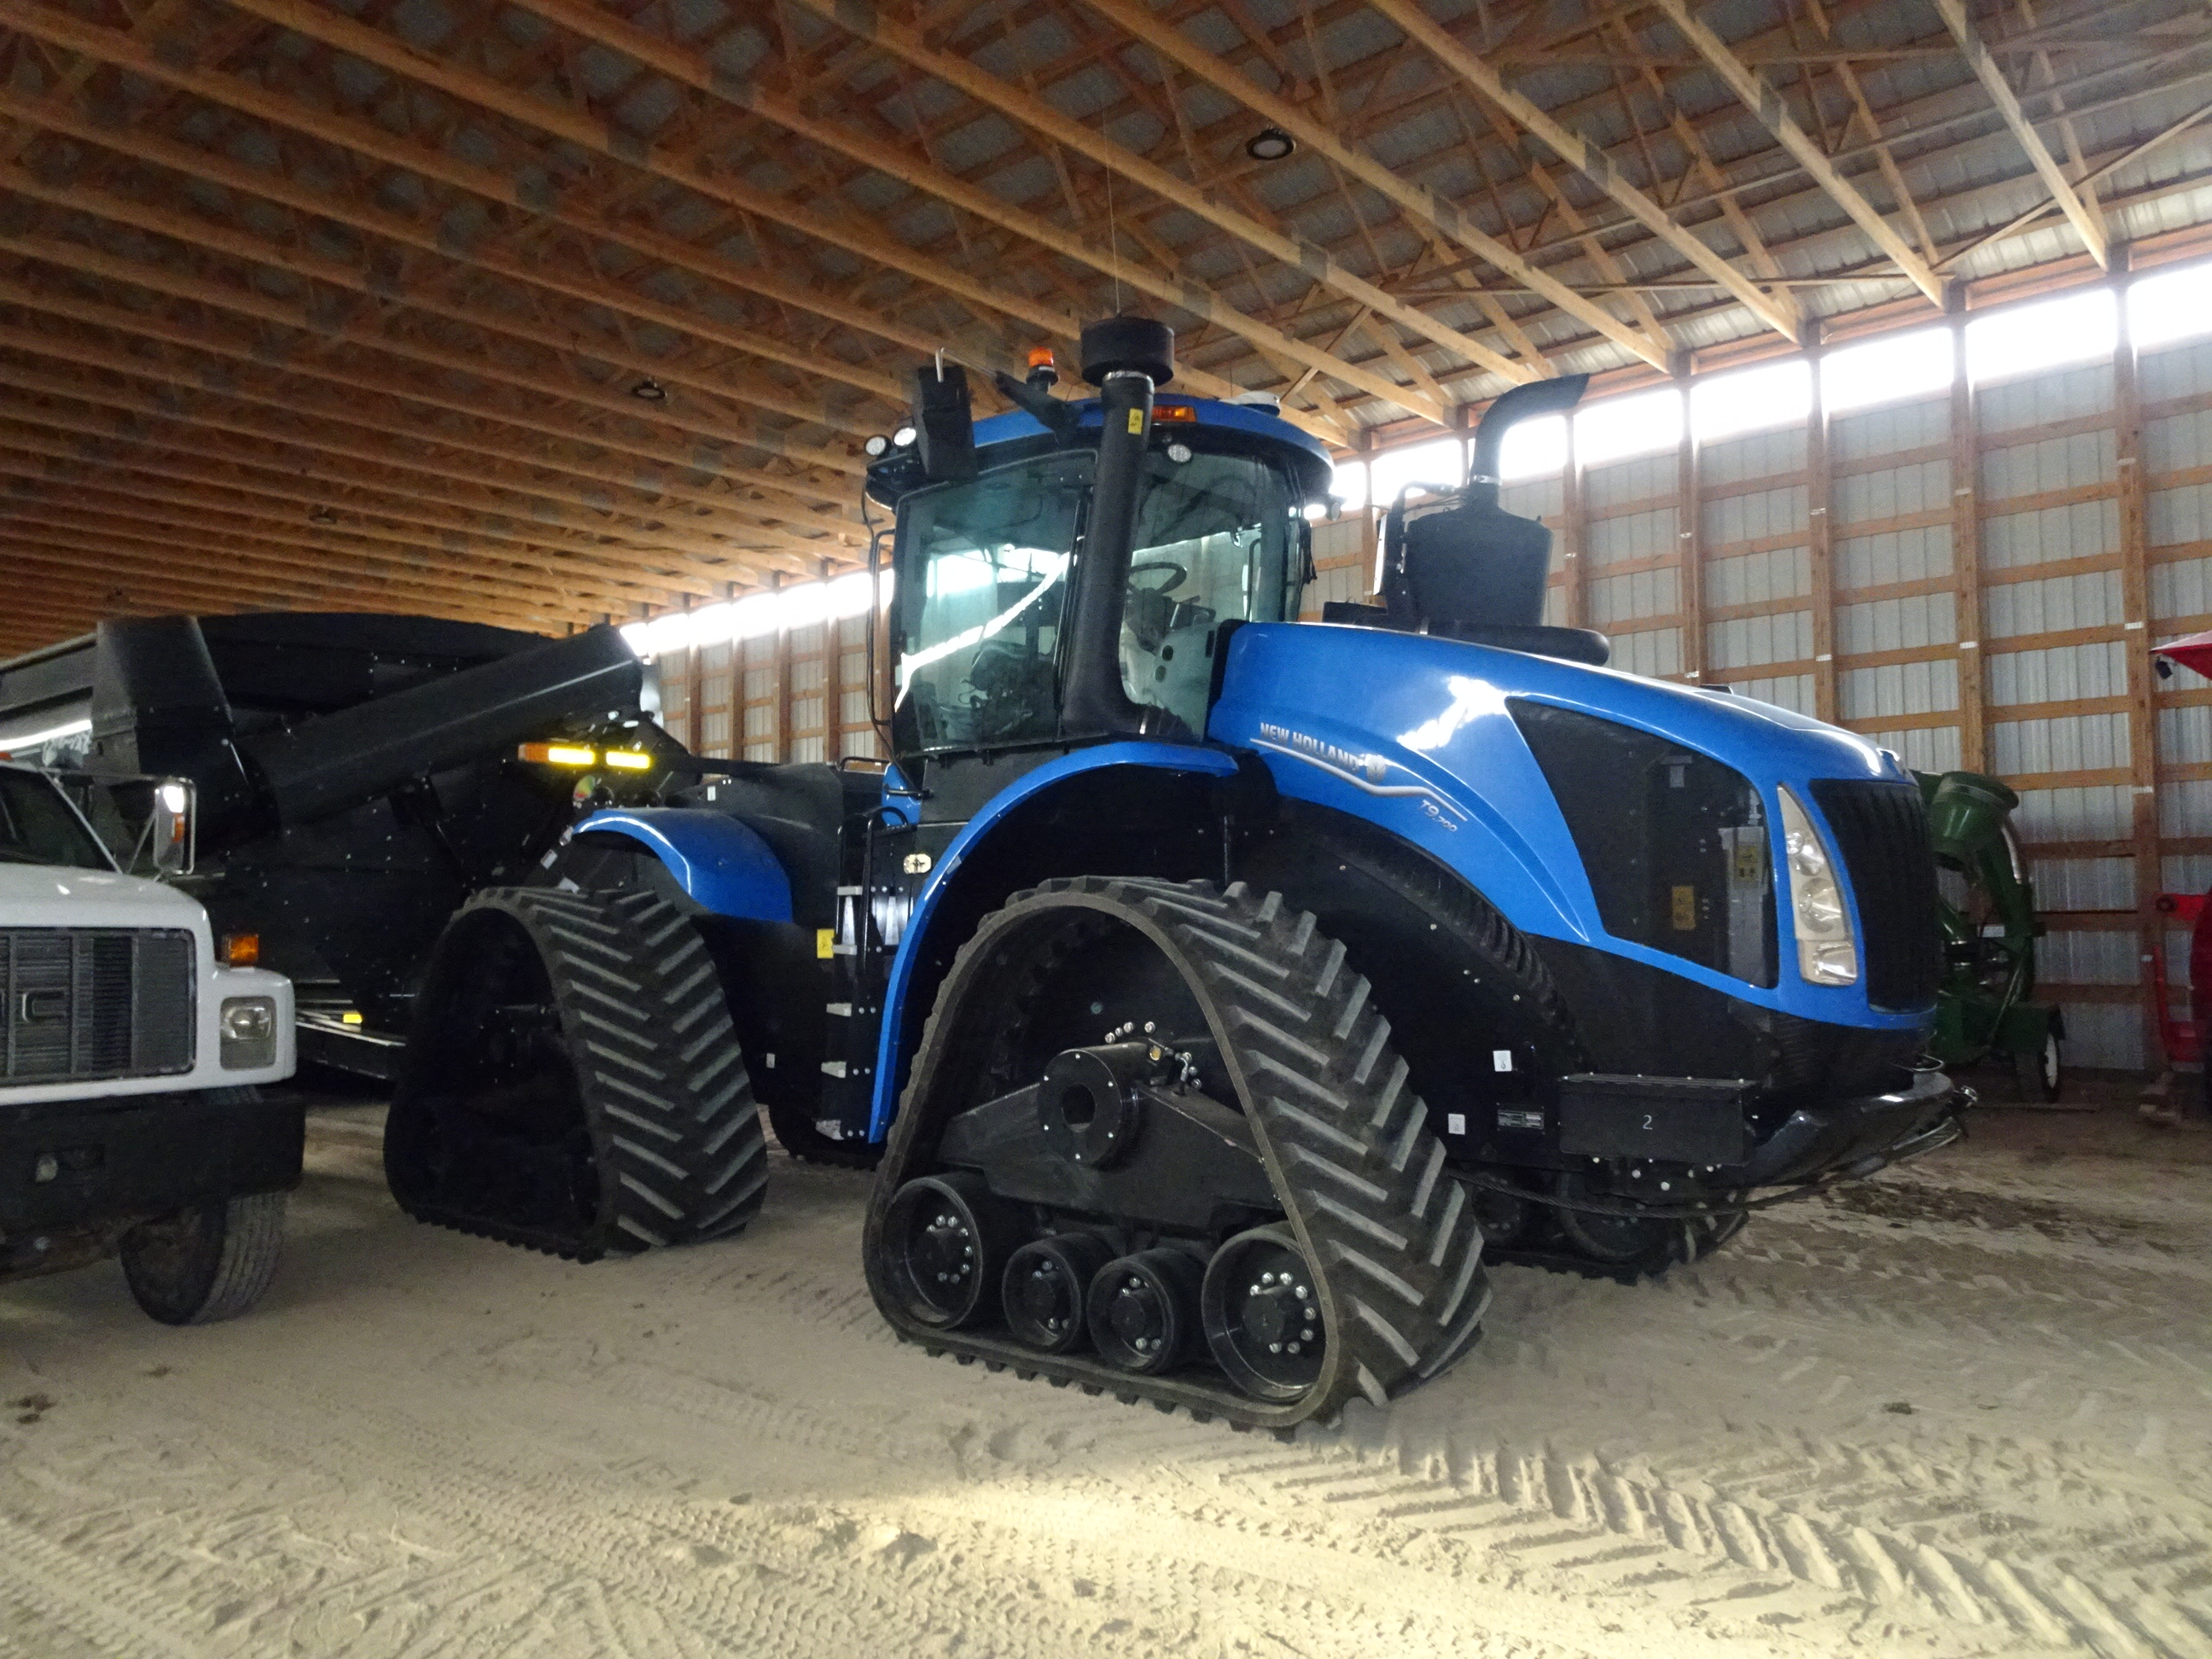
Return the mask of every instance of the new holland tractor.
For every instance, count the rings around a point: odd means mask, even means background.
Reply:
[[[1468,483],[1389,520],[1382,599],[1301,625],[1309,506],[1329,488],[1328,455],[1268,407],[1168,397],[1174,337],[1160,325],[1121,317],[1085,331],[1085,399],[1054,396],[1050,368],[997,381],[1016,409],[977,422],[957,368],[919,370],[912,441],[878,447],[867,489],[895,511],[889,771],[702,763],[655,805],[587,816],[532,884],[477,894],[434,951],[386,1142],[392,1189],[414,1215],[580,1258],[728,1235],[761,1204],[769,1168],[755,1097],[811,1117],[812,1147],[881,1158],[864,1235],[866,1282],[901,1336],[991,1366],[1279,1431],[1362,1395],[1379,1404],[1443,1370],[1474,1340],[1488,1300],[1485,1255],[1632,1277],[1715,1249],[1755,1206],[1937,1146],[1955,1134],[1960,1096],[1923,1056],[1942,958],[1925,811],[1912,775],[1863,739],[1772,706],[1610,671],[1602,635],[1540,623],[1549,532],[1500,508],[1495,459],[1511,421],[1576,401],[1578,379],[1519,388],[1484,420]]]

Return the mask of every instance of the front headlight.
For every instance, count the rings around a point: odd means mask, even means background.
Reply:
[[[246,997],[224,1000],[219,1011],[220,1064],[225,1069],[253,1069],[275,1064],[277,1047],[276,1006],[274,998]]]
[[[1859,970],[1854,930],[1830,849],[1800,802],[1786,787],[1778,788],[1781,824],[1801,977],[1814,984],[1838,986],[1856,983]]]

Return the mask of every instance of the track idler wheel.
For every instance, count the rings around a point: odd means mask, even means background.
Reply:
[[[1119,1370],[1143,1375],[1160,1375],[1173,1371],[1195,1353],[1199,1346],[1199,1296],[1204,1273],[1197,1261],[1180,1250],[1162,1247],[1112,1260],[1092,1279],[1087,1302],[1089,1330],[1099,1354]]]
[[[1297,1400],[1320,1376],[1326,1337],[1315,1277],[1289,1228],[1277,1224],[1248,1231],[1224,1242],[1208,1264],[1200,1294],[1201,1323],[1214,1362],[1243,1392],[1267,1402]]]
[[[1111,1247],[1093,1234],[1067,1233],[1021,1245],[1009,1259],[1003,1279],[1004,1313],[1012,1334],[1025,1346],[1045,1353],[1065,1353],[1079,1348],[1087,1335],[1087,1297],[1090,1285],[1112,1255]]]
[[[893,1197],[885,1218],[886,1259],[902,1308],[914,1319],[937,1328],[951,1329],[972,1323],[989,1309],[991,1290],[1001,1284],[1013,1229],[1010,1217],[980,1176],[967,1170],[908,1181]]]

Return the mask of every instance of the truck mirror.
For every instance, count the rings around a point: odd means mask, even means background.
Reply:
[[[149,825],[152,863],[157,873],[165,876],[189,875],[193,871],[196,852],[194,788],[189,779],[168,778],[161,780],[154,789],[154,805]]]

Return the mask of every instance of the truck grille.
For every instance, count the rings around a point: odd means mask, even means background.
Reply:
[[[1943,962],[1936,868],[1921,790],[1910,782],[1826,780],[1811,783],[1813,795],[1833,836],[1856,899],[1867,995],[1874,1006],[1892,1011],[1915,1011],[1932,1006]]]
[[[195,1059],[194,951],[191,934],[185,931],[62,929],[0,929],[0,995],[4,995],[5,1040],[0,1053],[0,1081],[25,1085],[100,1080],[187,1072]]]

